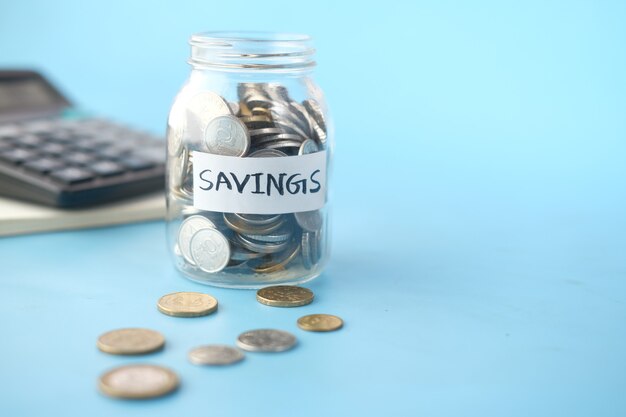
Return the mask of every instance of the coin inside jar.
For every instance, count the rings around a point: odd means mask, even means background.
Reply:
[[[207,125],[214,118],[223,115],[228,115],[232,114],[231,108],[225,100],[217,94],[209,91],[202,91],[190,98],[186,103],[186,115],[187,119],[186,128],[186,135],[191,138],[195,138],[194,142],[199,142],[204,136],[204,132]]]
[[[196,317],[208,315],[216,311],[218,306],[217,300],[213,297],[207,294],[192,292],[178,292],[166,295],[160,298],[157,304],[158,310],[164,314],[176,317]]]
[[[273,259],[262,263],[257,263],[256,265],[252,265],[253,270],[258,273],[270,273],[280,271],[285,269],[289,263],[293,261],[296,258],[300,251],[300,246],[297,244],[292,247],[291,251],[289,249],[284,252],[284,258]]]
[[[278,307],[295,307],[309,304],[314,300],[314,295],[312,291],[306,288],[302,287],[286,285],[278,285],[263,288],[257,291],[257,301],[266,305]]]
[[[315,232],[321,229],[323,224],[322,216],[318,210],[312,210],[314,211],[298,212],[293,214],[299,226],[303,229],[309,232]]]
[[[97,342],[98,349],[106,353],[118,355],[135,355],[149,353],[159,350],[164,346],[165,340],[162,334],[153,330],[141,328],[124,328],[107,332],[101,335]]]
[[[195,264],[191,254],[191,238],[197,231],[208,228],[213,229],[215,228],[215,224],[205,217],[198,215],[192,215],[184,220],[180,225],[178,237],[178,245],[182,255],[190,264]]]
[[[209,152],[221,155],[241,157],[246,154],[250,146],[250,137],[247,128],[244,123],[235,116],[229,115],[214,117],[206,127],[204,137],[206,146]]]
[[[102,392],[107,395],[113,397],[129,399],[142,399],[158,397],[162,396],[174,391],[179,386],[179,378],[173,371],[167,368],[160,366],[145,364],[136,364],[121,366],[110,370],[102,375],[99,380],[99,387]]]
[[[190,250],[193,261],[201,270],[211,273],[218,272],[225,268],[229,261],[230,257],[230,247],[228,241],[224,235],[215,229],[201,229],[192,236],[190,244]]]
[[[306,140],[302,142],[298,152],[299,155],[309,154],[317,152],[319,150],[317,145],[314,141],[310,139],[306,139]]]

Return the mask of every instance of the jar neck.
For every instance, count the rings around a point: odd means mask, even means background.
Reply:
[[[314,56],[315,52],[311,38],[306,35],[264,32],[205,32],[192,35],[189,42],[191,46],[191,56],[189,62],[195,70],[242,71],[261,72],[274,73],[272,72],[290,73],[311,72],[315,65]]]

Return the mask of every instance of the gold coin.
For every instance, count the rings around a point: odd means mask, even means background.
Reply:
[[[112,369],[102,375],[99,380],[99,387],[102,392],[109,396],[128,399],[141,399],[159,397],[174,391],[179,386],[179,379],[177,375],[169,369],[160,366],[144,364],[139,364],[135,365],[126,365]]]
[[[266,305],[278,307],[294,307],[306,305],[313,301],[314,295],[312,291],[303,287],[283,285],[264,287],[258,291],[256,297],[258,302]]]
[[[332,331],[340,329],[343,325],[343,320],[337,316],[325,314],[313,314],[311,315],[304,316],[298,319],[297,323],[300,328],[307,331],[322,332]]]
[[[253,267],[253,270],[258,273],[270,273],[284,270],[286,265],[293,261],[300,252],[300,245],[297,245],[293,251],[287,255],[284,259],[277,261],[262,264],[258,266]]]
[[[125,355],[132,355],[149,353],[160,349],[164,346],[165,340],[162,334],[154,330],[139,328],[126,328],[110,331],[101,335],[97,342],[97,347],[102,351],[110,354]]]
[[[178,292],[163,296],[159,300],[157,306],[159,311],[164,314],[176,317],[197,317],[210,314],[217,310],[218,304],[217,300],[213,297],[207,294],[192,292]]]

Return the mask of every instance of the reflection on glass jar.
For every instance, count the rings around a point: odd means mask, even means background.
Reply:
[[[168,243],[178,269],[195,281],[218,286],[249,288],[281,283],[300,283],[318,277],[328,260],[330,236],[328,190],[333,138],[332,127],[322,93],[312,79],[314,49],[310,37],[303,35],[243,32],[211,32],[197,34],[190,37],[192,74],[175,99],[168,119],[167,198],[168,207],[167,224]]]

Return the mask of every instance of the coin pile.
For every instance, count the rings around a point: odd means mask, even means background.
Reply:
[[[151,364],[130,364],[111,369],[100,376],[99,387],[104,394],[113,397],[131,399],[142,399],[163,396],[176,390],[179,385],[179,378],[175,372],[165,367]],[[236,340],[237,348],[225,345],[205,345],[194,348],[188,354],[188,359],[192,364],[204,366],[223,366],[238,363],[244,359],[245,355],[240,349],[252,352],[282,352],[293,348],[297,343],[296,337],[289,332],[275,329],[256,329],[241,333]],[[165,343],[165,339],[162,334],[154,330],[138,328],[127,328],[107,332],[100,336],[96,346],[103,352],[116,355],[134,355],[150,353],[162,349]],[[199,317],[216,311],[218,303],[215,298],[207,294],[192,292],[176,292],[162,297],[158,300],[157,309],[164,314],[176,317]],[[276,307],[293,307],[306,305],[312,302],[314,297],[313,292],[303,287],[291,286],[271,286],[257,291],[257,301],[263,304]],[[339,317],[325,314],[314,314],[298,318],[297,326],[303,330],[318,332],[333,331],[342,327],[343,322]]]
[[[327,137],[327,125],[321,106],[313,99],[306,99],[300,103],[292,99],[284,86],[276,83],[239,83],[237,90],[239,102],[230,102],[216,94],[208,91],[197,94],[185,102],[184,108],[173,108],[168,125],[169,180],[171,203],[181,208],[183,221],[179,228],[175,251],[183,261],[185,268],[210,274],[222,271],[246,275],[265,274],[280,273],[280,278],[287,279],[283,271],[292,271],[291,277],[307,275],[319,268],[325,252],[323,215],[318,211],[271,215],[228,213],[189,210],[193,205],[193,151],[240,157],[282,157],[314,153],[326,149]]]

